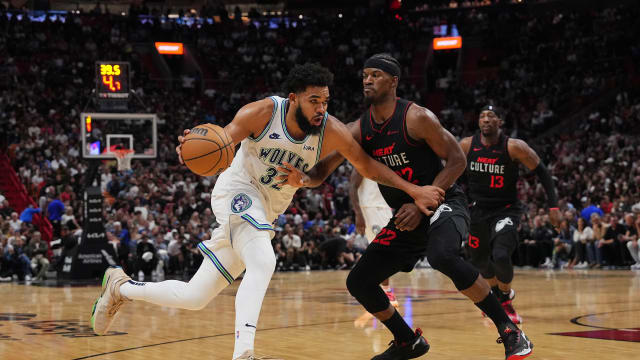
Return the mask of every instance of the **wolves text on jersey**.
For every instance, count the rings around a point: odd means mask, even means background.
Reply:
[[[296,168],[304,172],[308,171],[310,165],[299,155],[295,153],[288,150],[277,148],[260,148],[258,156],[265,163],[282,166],[283,162],[287,162],[292,165]]]

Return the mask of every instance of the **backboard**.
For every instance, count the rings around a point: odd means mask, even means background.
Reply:
[[[81,124],[82,150],[82,156],[86,159],[115,159],[114,149],[134,149],[133,159],[152,159],[157,157],[157,118],[155,114],[109,113],[82,113],[80,117]]]

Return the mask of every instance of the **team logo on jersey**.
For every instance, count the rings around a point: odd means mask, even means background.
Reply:
[[[502,230],[506,225],[513,225],[513,222],[510,217],[506,217],[506,218],[499,220],[496,224],[495,231],[498,232]]]
[[[452,208],[450,207],[446,204],[443,204],[439,206],[436,211],[432,216],[430,220],[430,225],[432,225],[440,216],[442,212],[452,212]]]
[[[242,193],[235,195],[233,199],[231,205],[231,210],[235,213],[239,213],[244,211],[248,209],[252,204],[252,202],[249,196],[243,193]]]
[[[303,148],[303,150],[314,151],[315,149],[315,147],[314,146],[304,145]]]
[[[272,139],[280,139],[280,135],[276,133],[273,133],[269,135],[269,138]]]

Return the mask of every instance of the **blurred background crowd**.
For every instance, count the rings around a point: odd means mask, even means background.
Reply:
[[[554,230],[549,223],[543,189],[534,176],[524,173],[518,185],[521,199],[530,210],[523,216],[520,232],[521,244],[513,259],[517,266],[556,268],[584,268],[637,269],[640,222],[640,96],[637,72],[640,68],[639,5],[631,1],[612,1],[584,7],[569,6],[560,1],[540,1],[526,6],[506,1],[444,1],[397,11],[356,8],[340,13],[308,13],[298,16],[266,16],[254,10],[244,21],[218,4],[207,4],[199,13],[216,21],[179,21],[189,17],[186,9],[175,19],[146,6],[133,6],[124,14],[108,12],[108,7],[34,20],[21,10],[0,10],[0,148],[3,173],[14,174],[18,182],[2,179],[3,190],[16,186],[27,195],[18,202],[12,189],[0,191],[0,281],[39,279],[63,267],[59,251],[79,246],[83,225],[83,194],[88,163],[80,156],[80,113],[88,106],[94,84],[94,61],[104,59],[131,62],[133,86],[140,100],[137,111],[158,114],[158,158],[132,162],[132,171],[117,171],[114,161],[101,162],[99,174],[104,200],[105,229],[117,263],[139,278],[161,276],[190,277],[203,259],[196,247],[217,224],[210,208],[210,194],[216,179],[196,176],[178,163],[175,153],[176,138],[183,130],[204,122],[226,125],[242,104],[282,92],[279,87],[292,65],[314,60],[328,67],[335,75],[330,112],[346,123],[355,120],[363,111],[360,71],[365,58],[377,52],[388,52],[404,65],[398,95],[429,107],[458,139],[476,132],[479,107],[491,102],[504,109],[505,133],[529,142],[554,175],[564,217],[560,230]],[[273,245],[280,271],[350,268],[368,244],[356,231],[349,193],[351,166],[346,162],[319,188],[299,190],[288,210],[277,219]],[[198,72],[176,58],[150,54],[145,45],[154,41],[179,41],[189,45]],[[432,52],[428,42],[444,24],[446,35],[457,31],[465,38],[463,51]]]

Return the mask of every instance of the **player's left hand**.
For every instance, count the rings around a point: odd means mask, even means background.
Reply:
[[[397,229],[403,231],[411,231],[415,229],[420,223],[422,219],[423,214],[417,206],[413,203],[405,203],[396,213],[394,222]]]
[[[559,228],[561,221],[561,215],[559,209],[553,209],[549,211],[549,220],[554,228],[557,229]]]
[[[279,175],[275,178],[280,181],[280,186],[289,185],[295,187],[304,187],[306,183],[308,183],[310,179],[305,173],[296,168],[288,162],[283,162],[283,166],[277,168],[278,172],[283,173],[283,175]]]
[[[444,201],[445,191],[439,187],[435,186],[425,185],[427,186],[417,186],[418,191],[410,194],[413,198],[416,205],[426,216],[431,216],[441,203]]]

